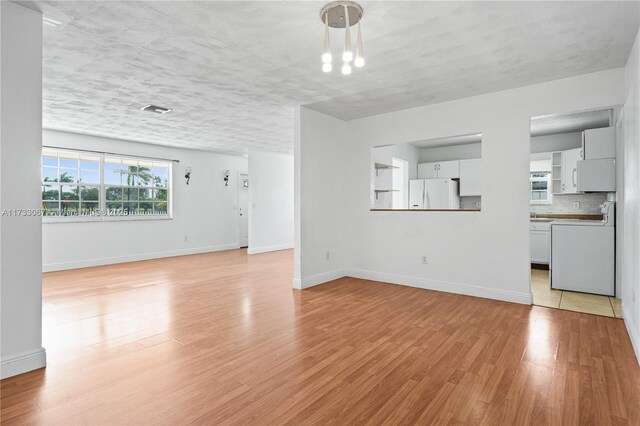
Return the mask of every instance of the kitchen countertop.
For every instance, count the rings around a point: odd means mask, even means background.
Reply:
[[[530,219],[531,221],[544,222],[549,222],[554,220],[565,219],[592,220],[599,221],[603,220],[603,214],[536,214],[535,216],[531,216]]]

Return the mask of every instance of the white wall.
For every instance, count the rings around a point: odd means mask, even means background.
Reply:
[[[420,162],[429,162],[444,161],[481,158],[482,146],[481,142],[478,143],[440,147],[422,149],[420,155]]]
[[[249,150],[248,170],[250,178],[249,195],[249,242],[248,253],[252,254],[292,248],[294,239],[294,160],[292,155],[276,154]]]
[[[312,150],[320,163],[332,158],[336,161],[347,161],[342,167],[348,171],[343,198],[346,212],[346,233],[331,243],[343,246],[345,253],[345,275],[530,304],[529,205],[528,194],[530,145],[529,122],[531,116],[562,113],[613,106],[624,101],[624,69],[616,69],[536,85],[356,120],[346,123],[346,140],[338,144],[330,144],[319,135],[326,131],[319,120],[300,122],[300,151]],[[369,212],[370,148],[392,140],[397,142],[432,139],[471,133],[483,133],[482,149],[484,184],[482,212]],[[308,236],[305,230],[313,229],[317,235],[332,231],[336,223],[310,214],[303,208],[301,218],[303,223],[302,244],[304,248]],[[300,193],[334,193],[323,179],[307,180],[302,179]],[[323,263],[321,255],[308,256],[303,250],[301,263],[311,268],[320,268]],[[421,264],[422,255],[428,256],[428,265]]]
[[[247,170],[247,159],[201,151],[179,149],[56,131],[44,130],[42,144],[47,145],[180,160],[179,164],[173,165],[173,220],[138,220],[68,223],[43,223],[43,269],[48,271],[107,264],[238,248],[237,182],[233,177],[237,176],[237,170]],[[192,167],[191,184],[186,185],[184,177],[186,167]],[[230,186],[224,186],[224,172],[227,168],[231,173]]]
[[[556,151],[562,151],[575,148],[582,148],[582,132],[573,132],[568,133],[531,137],[531,153],[544,153]]]
[[[347,149],[346,126],[345,122],[304,107],[296,107],[294,147],[295,155],[295,262],[293,287],[304,288],[344,276],[344,241],[346,229],[344,190],[348,179],[355,177],[351,171],[346,169],[344,159]],[[366,164],[365,176],[368,184],[369,151],[363,158]],[[364,198],[369,202],[368,189],[365,189]]]
[[[37,210],[40,206],[40,174],[39,169],[41,145],[42,101],[42,17],[40,13],[8,2],[0,2],[0,50],[1,54],[0,87],[1,95],[0,120],[1,124],[0,145],[0,210],[27,209]],[[0,271],[1,305],[1,377],[4,378],[45,366],[46,356],[42,344],[41,238],[41,222],[38,216],[10,216],[3,214],[0,220]]]
[[[624,108],[624,183],[623,206],[624,210],[623,221],[623,257],[622,268],[623,272],[622,291],[623,316],[637,356],[640,362],[640,32],[636,39],[625,70],[625,92],[626,102]]]

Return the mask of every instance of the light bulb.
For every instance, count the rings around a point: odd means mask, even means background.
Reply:
[[[324,63],[322,66],[322,68],[323,72],[328,73],[332,71],[332,64],[330,63]]]
[[[361,23],[358,23],[358,28],[356,46],[356,56],[354,64],[357,67],[362,67],[365,63],[364,59],[362,43],[361,27]]]
[[[351,65],[350,67],[349,63],[344,63],[342,67],[342,73],[343,75],[347,75],[351,74],[352,70]]]
[[[351,62],[353,59],[353,55],[351,43],[349,13],[347,6],[345,4],[344,8],[345,18],[345,41],[343,53],[343,62]]]
[[[332,57],[330,47],[329,37],[328,16],[328,11],[325,17],[325,21],[324,44],[324,48],[322,58],[322,62],[326,64],[327,63],[331,63],[332,61]]]

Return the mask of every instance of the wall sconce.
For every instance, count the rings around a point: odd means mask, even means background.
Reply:
[[[229,180],[230,172],[229,170],[225,170],[224,173],[224,178],[225,186],[228,186]]]
[[[191,171],[191,167],[187,167],[186,170],[185,178],[186,180],[186,184],[189,185],[190,181]]]

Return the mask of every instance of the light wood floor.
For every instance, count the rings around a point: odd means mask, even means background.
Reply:
[[[292,253],[288,251],[249,256],[243,251],[224,252],[44,274],[44,336],[49,362],[48,368],[2,381],[2,422],[6,424],[297,424],[537,424],[577,425],[640,424],[640,371],[621,320],[547,308],[526,306],[347,278],[300,292],[291,289]]]

